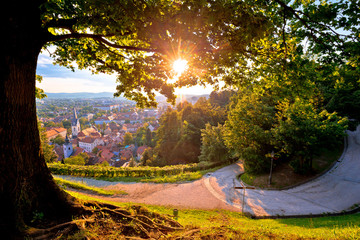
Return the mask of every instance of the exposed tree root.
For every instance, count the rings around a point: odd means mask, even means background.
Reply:
[[[113,236],[115,235],[127,239],[156,239],[161,237],[165,237],[168,233],[184,229],[181,225],[170,217],[149,211],[145,208],[140,206],[133,206],[129,209],[119,208],[113,205],[94,202],[86,202],[83,206],[83,210],[81,215],[75,216],[76,220],[59,224],[45,229],[40,229],[30,228],[27,232],[27,237],[38,240],[49,239],[68,238],[66,237],[76,234],[84,234],[80,237],[87,239],[86,233],[87,229],[91,229],[95,228],[102,234],[102,238],[106,238],[106,235]]]

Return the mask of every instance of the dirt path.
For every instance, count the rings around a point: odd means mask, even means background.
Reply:
[[[152,205],[159,205],[171,207],[175,207],[180,209],[184,208],[199,209],[224,209],[234,211],[242,211],[235,207],[230,203],[226,203],[217,198],[209,191],[207,189],[204,182],[207,178],[203,178],[194,182],[177,184],[133,183],[123,183],[121,182],[117,183],[78,177],[64,176],[56,176],[70,180],[81,181],[91,186],[103,187],[104,189],[119,190],[127,191],[128,195],[125,195],[109,197],[101,196],[103,197],[95,196],[105,200],[121,202],[144,203]]]
[[[248,212],[256,216],[301,215],[332,213],[337,213],[349,209],[360,202],[360,130],[356,132],[348,132],[348,146],[341,157],[338,162],[329,172],[318,178],[310,182],[288,190],[273,190],[247,189],[244,196],[244,191],[233,188],[236,186],[240,186],[240,182],[235,178],[244,171],[240,163],[233,164],[218,170],[210,175],[205,176],[201,179],[190,183],[172,184],[137,183],[116,183],[84,178],[80,178],[67,176],[58,176],[72,180],[83,181],[89,185],[126,191],[129,194],[119,197],[100,197],[103,199],[122,202],[144,203],[154,205],[158,205],[169,206],[178,208],[209,209],[224,209],[234,211],[241,211]]]

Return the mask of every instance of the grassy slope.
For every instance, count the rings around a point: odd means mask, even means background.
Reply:
[[[55,182],[61,187],[64,188],[68,187],[70,188],[83,190],[91,192],[96,194],[108,196],[115,195],[120,195],[128,194],[124,191],[108,190],[107,190],[100,188],[89,186],[81,182],[65,180],[61,178],[54,177]]]
[[[360,214],[356,214],[343,216],[333,217],[310,218],[294,219],[269,219],[255,220],[244,217],[241,213],[232,212],[223,210],[214,210],[208,211],[202,210],[180,209],[177,221],[183,225],[187,230],[195,228],[200,228],[199,233],[201,237],[207,237],[211,239],[303,239],[360,239]],[[159,213],[172,215],[173,208],[167,207],[144,205],[151,210]],[[94,198],[70,191],[70,194],[82,200],[92,200],[101,201],[98,199]],[[105,202],[123,207],[130,207],[132,203]],[[184,233],[175,233],[175,235],[180,235]]]

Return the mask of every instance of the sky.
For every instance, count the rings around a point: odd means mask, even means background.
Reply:
[[[96,74],[97,75],[92,74],[90,70],[82,70],[76,69],[74,73],[69,69],[58,65],[54,65],[52,59],[46,51],[44,51],[38,56],[37,74],[43,76],[43,81],[40,83],[36,83],[37,87],[41,88],[47,93],[62,93],[89,92],[116,92],[116,75]],[[191,94],[198,95],[210,93],[213,89],[210,87],[205,88],[201,86],[194,86],[196,87],[189,88],[177,89],[175,93],[178,94]]]

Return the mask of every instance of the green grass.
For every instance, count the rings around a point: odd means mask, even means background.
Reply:
[[[360,239],[360,214],[349,215],[333,217],[308,218],[290,219],[266,219],[256,220],[247,218],[240,213],[221,210],[203,210],[179,209],[179,214],[177,221],[183,225],[187,229],[200,228],[201,236],[206,236],[210,239],[218,239],[219,234],[224,236],[219,239],[312,239]],[[141,204],[135,204],[144,206],[153,211],[163,214],[172,215],[173,208],[168,207],[156,206]],[[100,201],[98,199],[70,191],[69,193],[75,197],[86,201],[93,200]],[[129,208],[134,203],[122,203],[106,201],[101,201],[122,207]]]
[[[112,190],[107,190],[100,188],[89,186],[81,182],[65,180],[61,178],[55,177],[54,178],[55,182],[61,187],[64,188],[69,187],[74,189],[78,189],[88,191],[96,194],[108,196],[117,195],[121,195],[128,194],[124,191]]]
[[[244,173],[240,176],[240,179],[245,183],[252,186],[253,184],[254,186],[254,180],[256,177],[256,175],[250,174],[246,172]]]

